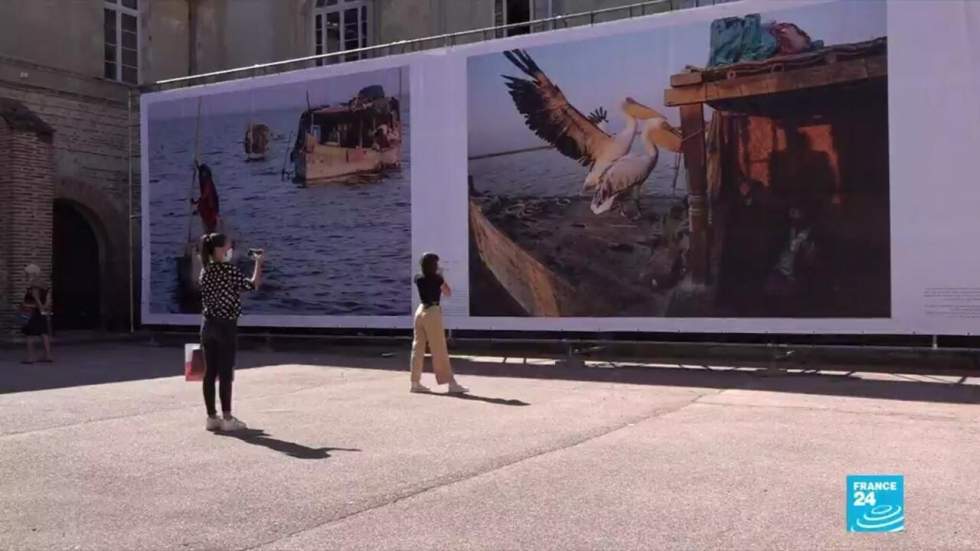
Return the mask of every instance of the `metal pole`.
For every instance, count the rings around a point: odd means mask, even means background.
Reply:
[[[668,350],[672,347],[699,347],[718,350],[722,349],[742,350],[753,349],[775,352],[780,350],[817,352],[822,351],[836,351],[916,353],[930,352],[930,346],[924,343],[906,346],[886,345],[850,345],[794,343],[777,344],[771,341],[763,343],[751,343],[724,341],[708,341],[686,342],[655,340],[617,340],[597,338],[564,338],[560,336],[528,338],[516,337],[497,337],[494,332],[500,328],[491,328],[480,336],[453,336],[453,342],[460,344],[485,344],[493,346],[502,344],[543,345],[559,345],[567,353],[575,354],[574,346],[591,347],[614,348],[618,346],[646,346],[663,351]],[[412,338],[410,332],[396,335],[378,336],[352,335],[287,334],[271,335],[285,338],[298,339],[323,339],[337,341],[369,341],[373,342],[406,341]],[[941,351],[948,354],[980,354],[980,347],[963,347],[961,348],[942,348]],[[190,328],[183,330],[171,328],[157,331],[158,335],[185,335],[194,330]],[[265,338],[269,333],[252,333],[241,336],[249,338]]]
[[[128,93],[127,110],[127,141],[128,153],[127,157],[128,187],[128,237],[129,245],[128,249],[129,295],[129,318],[130,334],[135,333],[134,283],[134,262],[133,201],[133,139],[132,134],[133,130],[132,119],[134,89],[130,89]]]

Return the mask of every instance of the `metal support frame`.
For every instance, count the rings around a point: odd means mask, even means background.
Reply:
[[[284,60],[161,80],[151,84],[140,86],[140,92],[146,92],[188,86],[205,81],[212,83],[251,75],[276,73],[291,70],[295,65],[359,54],[359,57],[386,56],[393,54],[393,50],[397,48],[399,53],[428,49],[425,45],[431,42],[433,48],[455,46],[460,38],[476,36],[482,41],[495,38],[496,32],[521,27],[534,28],[536,25],[543,29],[550,27],[553,31],[559,23],[564,29],[569,27],[569,21],[588,18],[588,25],[595,25],[596,17],[616,13],[624,13],[627,19],[648,14],[648,7],[661,6],[664,12],[675,10],[672,0],[649,0],[615,7],[555,16],[505,25],[494,26],[393,42],[360,48]]]
[[[980,348],[973,346],[938,346],[934,348],[926,343],[907,345],[855,344],[822,344],[798,342],[777,343],[769,341],[753,343],[709,340],[684,342],[661,339],[649,340],[630,339],[572,338],[557,335],[553,338],[545,337],[524,337],[496,336],[490,330],[483,336],[452,336],[453,342],[459,345],[525,345],[529,346],[550,345],[555,347],[550,355],[560,356],[573,362],[579,361],[584,354],[601,353],[611,348],[641,346],[662,351],[671,347],[697,346],[718,351],[767,351],[771,359],[795,361],[788,359],[795,356],[805,359],[809,353],[825,351],[844,352],[922,353],[930,355],[934,353],[968,356],[980,355]],[[319,334],[275,333],[260,331],[239,333],[242,339],[251,339],[265,343],[280,339],[314,340],[327,342],[381,344],[396,342],[410,342],[412,337],[410,328],[391,335]],[[152,342],[157,342],[157,337],[183,337],[196,334],[192,328],[169,327],[148,334]],[[481,333],[478,331],[467,331],[467,333]]]
[[[127,257],[128,261],[129,285],[129,330],[131,334],[135,333],[135,283],[134,279],[135,243],[133,226],[135,218],[134,213],[134,193],[133,146],[133,103],[136,90],[129,89],[127,99],[127,146],[128,154],[127,158],[128,198],[128,206],[127,227],[129,248]]]

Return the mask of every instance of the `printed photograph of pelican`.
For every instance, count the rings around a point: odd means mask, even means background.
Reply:
[[[472,316],[783,318],[886,318],[891,316],[890,285],[886,3],[844,0],[623,34],[511,49],[468,59],[470,272],[470,312]]]

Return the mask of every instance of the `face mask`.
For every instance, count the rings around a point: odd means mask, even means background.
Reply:
[[[230,247],[226,252],[224,257],[224,261],[227,262],[231,262],[233,258],[233,254],[234,250]]]

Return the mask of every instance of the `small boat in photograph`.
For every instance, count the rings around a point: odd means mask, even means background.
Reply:
[[[245,130],[244,143],[244,147],[246,155],[246,161],[250,161],[265,160],[270,140],[270,129],[264,124],[258,123],[252,124],[250,123]]]
[[[199,304],[200,300],[200,274],[202,270],[202,266],[199,247],[196,241],[189,239],[185,247],[183,255],[176,258],[178,275],[178,287],[179,297],[182,304]]]
[[[341,181],[352,176],[376,174],[400,167],[401,125],[398,99],[386,96],[382,85],[366,86],[348,103],[310,107],[300,116],[298,131],[290,156],[294,166],[294,180],[301,183]]]

